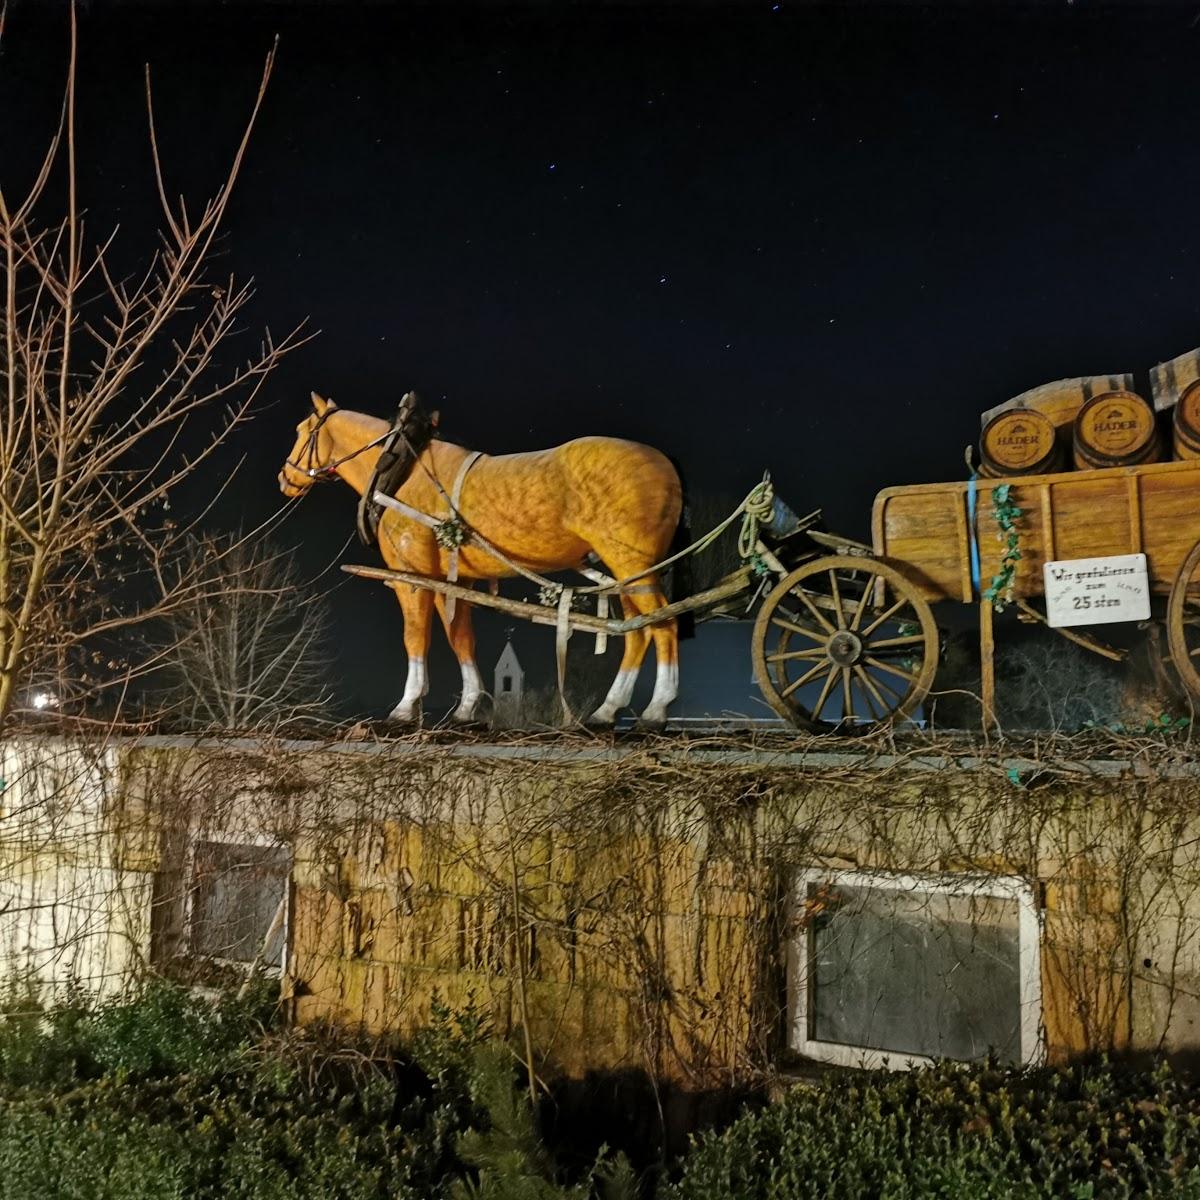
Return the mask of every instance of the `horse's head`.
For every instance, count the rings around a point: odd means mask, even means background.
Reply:
[[[336,405],[313,392],[311,396],[314,411],[297,426],[296,440],[278,475],[280,488],[284,495],[290,498],[298,497],[321,478],[333,459],[333,442],[325,425],[332,413],[336,411]]]

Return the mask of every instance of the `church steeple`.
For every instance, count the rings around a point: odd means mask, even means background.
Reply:
[[[512,727],[520,724],[523,704],[523,689],[524,673],[511,641],[511,629],[506,643],[496,663],[492,693],[493,699],[493,724],[497,727]]]

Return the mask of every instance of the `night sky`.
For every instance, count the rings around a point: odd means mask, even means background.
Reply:
[[[691,489],[741,496],[767,466],[795,509],[824,506],[828,526],[865,539],[873,494],[886,485],[962,477],[962,447],[978,435],[978,412],[1034,385],[1063,376],[1137,371],[1200,343],[1200,5],[1107,7],[1079,3],[1032,6],[586,5],[131,4],[96,1],[82,9],[80,106],[84,196],[95,230],[120,220],[128,247],[146,247],[156,204],[145,134],[142,63],[151,62],[165,163],[175,190],[207,196],[237,138],[274,32],[281,35],[278,65],[228,227],[227,267],[259,281],[252,322],[280,332],[307,316],[320,335],[272,378],[268,410],[232,450],[247,459],[216,522],[262,521],[281,504],[274,478],[312,389],[383,416],[413,387],[442,407],[444,437],[493,452],[533,449],[592,432],[646,440],[679,458]],[[67,51],[63,6],[28,0],[10,7],[0,63],[0,165],[11,189],[54,123]],[[399,611],[379,585],[350,580],[335,593],[341,674],[349,707],[374,712],[396,701],[404,671]],[[374,554],[352,544],[353,494],[345,487],[317,489],[296,507],[278,533],[315,573],[333,561],[374,561]],[[435,697],[455,691],[458,673],[444,656],[434,664]],[[550,669],[553,635],[533,630],[529,654]],[[480,657],[487,675],[503,634],[492,621]]]

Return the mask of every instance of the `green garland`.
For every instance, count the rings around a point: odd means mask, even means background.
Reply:
[[[470,531],[462,520],[452,516],[434,526],[435,540],[440,547],[451,550],[459,548],[469,540]]]
[[[1011,485],[1006,483],[993,488],[991,496],[992,514],[998,526],[997,538],[1004,546],[999,572],[991,579],[991,585],[983,592],[983,599],[991,602],[996,612],[1002,612],[1007,604],[1012,602],[1017,563],[1022,557],[1019,547],[1019,534],[1017,522],[1024,512],[1010,497]]]

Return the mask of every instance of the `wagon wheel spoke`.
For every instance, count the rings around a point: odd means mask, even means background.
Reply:
[[[885,714],[889,710],[885,699],[867,671],[855,663],[854,670],[867,697],[872,709],[872,716],[874,716],[874,705],[871,697],[878,701],[881,712]]]
[[[843,720],[850,720],[853,716],[853,703],[851,683],[852,676],[850,667],[841,667],[843,695]]]
[[[842,630],[846,627],[842,601],[836,571],[831,568],[828,573],[835,614],[837,619],[837,627]]]
[[[871,680],[877,687],[882,688],[896,697],[896,703],[902,702],[907,693],[908,689],[900,689],[894,686],[885,679],[879,677],[875,677]],[[864,673],[870,678],[869,673],[864,670]]]
[[[774,663],[795,660],[827,661],[827,652],[823,646],[818,648],[793,651],[779,651],[766,656],[767,662]]]
[[[870,643],[871,649],[876,651],[886,648],[896,648],[924,644],[924,637],[917,634],[901,636],[874,641]]]
[[[808,638],[814,641],[822,643],[826,640],[827,634],[807,628],[773,614],[771,619],[772,623],[788,631]]]
[[[838,671],[834,665],[830,664],[828,676],[813,709],[813,717],[818,720],[831,692],[838,675]]]
[[[825,660],[785,687],[780,694],[786,698],[791,696],[802,686],[814,678],[823,670],[829,669],[832,675],[832,665]]]
[[[869,665],[879,669],[888,671],[907,680],[912,684],[917,683],[917,675],[892,664],[887,661],[876,658],[870,655],[866,655],[863,660]]]
[[[858,632],[864,615],[869,607],[869,601],[867,593],[871,585],[869,581],[866,587],[856,606],[850,627],[851,632]]]
[[[802,601],[819,623],[828,633],[832,633],[836,632],[835,627],[829,622],[803,590],[796,589],[792,592]]]
[[[878,628],[890,619],[908,603],[907,598],[901,597],[881,615],[874,620],[871,624],[861,631],[861,637],[868,638]]]

